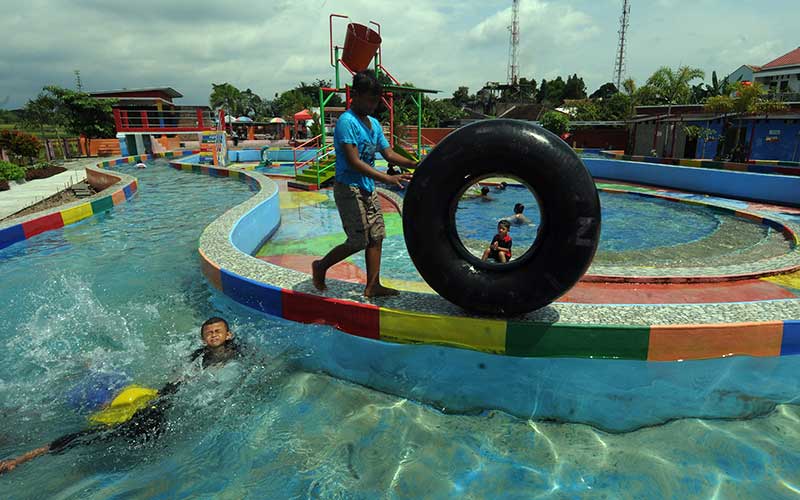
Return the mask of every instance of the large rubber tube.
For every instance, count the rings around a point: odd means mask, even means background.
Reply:
[[[425,281],[444,298],[468,310],[482,313],[508,315],[520,314],[544,307],[568,291],[587,270],[594,256],[600,237],[600,203],[593,179],[575,152],[557,136],[542,128],[525,122],[500,119],[477,122],[454,131],[438,144],[417,169],[404,197],[403,212],[404,235],[410,257]],[[465,189],[480,180],[492,176],[508,176],[516,178],[533,190],[540,205],[541,221],[535,242],[526,252],[507,264],[484,263],[465,248],[457,233],[455,217],[458,202]]]

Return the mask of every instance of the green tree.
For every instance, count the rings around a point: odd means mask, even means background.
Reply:
[[[632,98],[624,93],[617,93],[605,99],[601,103],[601,120],[628,120],[633,117],[634,112],[632,105]]]
[[[454,106],[460,107],[464,107],[470,105],[471,99],[469,93],[469,88],[465,86],[459,86],[456,91],[454,91],[452,96],[451,101]]]
[[[44,138],[46,126],[54,127],[58,130],[65,125],[65,118],[63,114],[63,110],[58,99],[50,92],[40,92],[36,98],[28,101],[23,109],[22,124],[26,129],[38,129]]]
[[[112,108],[117,103],[117,99],[96,99],[87,93],[75,91],[55,86],[45,86],[44,93],[55,99],[57,112],[68,132],[84,136],[89,139],[95,138],[114,137],[115,133],[115,126]]]
[[[578,77],[576,73],[571,76],[568,76],[567,82],[565,84],[562,95],[562,100],[573,99],[587,99],[586,86],[582,78]]]
[[[557,106],[563,103],[566,88],[566,84],[560,75],[554,80],[547,81],[544,97],[541,102],[554,106]],[[543,90],[544,88],[544,79],[543,81]]]
[[[671,116],[672,105],[683,104],[689,103],[691,96],[691,91],[690,82],[698,78],[702,79],[705,75],[703,71],[699,69],[686,66],[681,66],[676,70],[663,66],[651,75],[647,82],[646,86],[652,88],[655,94],[663,103],[668,105],[667,118]],[[665,140],[662,155],[667,157],[667,141]],[[670,145],[670,155],[674,147],[674,143]]]
[[[569,118],[566,114],[556,111],[550,111],[543,114],[540,121],[542,127],[560,136],[570,129],[570,122]]]
[[[747,115],[767,114],[785,109],[785,103],[768,99],[768,93],[760,83],[754,83],[747,85],[738,81],[733,88],[733,96],[727,95],[720,95],[708,99],[704,107],[706,111],[721,114],[733,113],[737,117],[739,130],[741,130],[743,117]],[[736,151],[740,143],[740,133],[737,133],[734,140],[733,150]],[[727,120],[724,119],[723,136],[727,136]]]
[[[597,99],[601,100],[609,98],[619,92],[619,91],[613,83],[609,82],[604,84],[589,96],[590,99]]]
[[[684,126],[684,134],[688,137],[701,139],[703,142],[701,158],[705,158],[705,154],[707,143],[718,139],[719,137],[717,131],[713,129],[705,127],[693,126]]]
[[[244,101],[241,91],[230,83],[225,82],[221,84],[212,83],[212,91],[209,97],[209,103],[213,110],[218,110],[223,109],[229,114],[236,117],[241,116],[244,112]]]
[[[604,119],[602,116],[601,107],[591,99],[584,99],[573,102],[574,111],[571,113],[573,119],[577,121],[594,121]]]

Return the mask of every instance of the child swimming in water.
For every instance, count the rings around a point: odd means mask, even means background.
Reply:
[[[60,437],[48,444],[28,452],[18,457],[0,461],[0,474],[11,471],[20,465],[42,455],[49,453],[56,454],[78,445],[122,437],[134,441],[149,441],[157,438],[165,431],[166,413],[172,405],[171,397],[177,390],[182,381],[168,382],[160,391],[135,387],[130,391],[131,397],[130,404],[137,405],[137,409],[126,420],[110,425],[96,425],[87,429]],[[202,324],[200,333],[204,346],[191,353],[190,361],[201,359],[202,369],[223,365],[241,356],[241,350],[237,344],[226,320],[220,317],[211,317]],[[93,422],[107,422],[102,418],[96,418],[101,412],[92,417]],[[118,398],[126,393],[124,389]]]

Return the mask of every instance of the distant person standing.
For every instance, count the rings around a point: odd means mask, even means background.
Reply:
[[[379,200],[375,188],[375,180],[403,189],[403,183],[411,180],[411,174],[388,175],[374,168],[375,154],[378,150],[389,163],[408,168],[416,168],[417,163],[394,152],[383,134],[380,122],[368,114],[375,112],[382,93],[382,87],[373,71],[367,70],[355,74],[353,78],[351,107],[337,121],[334,133],[334,144],[336,155],[336,181],[334,187],[334,197],[347,238],[345,242],[337,246],[321,259],[312,263],[313,285],[320,291],[325,290],[325,277],[328,269],[358,251],[365,250],[367,281],[363,296],[372,297],[396,295],[399,291],[383,286],[380,281],[382,242],[385,236],[385,226]]]

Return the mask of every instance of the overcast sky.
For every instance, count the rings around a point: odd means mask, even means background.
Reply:
[[[382,25],[384,64],[399,80],[444,91],[447,97],[461,84],[475,92],[487,81],[506,81],[511,0],[380,0],[192,0],[132,0],[121,2],[110,0],[0,0],[0,102],[6,110],[21,107],[47,84],[75,87],[74,70],[79,69],[85,91],[169,85],[185,95],[180,104],[207,104],[212,83],[228,82],[268,98],[303,81],[334,78],[328,55],[328,15],[333,12],[349,15],[354,22],[377,21]],[[691,65],[722,76],[745,64],[763,64],[800,46],[800,7],[797,0],[632,0],[626,72],[640,84],[659,66]],[[575,73],[583,77],[590,93],[612,77],[622,0],[520,0],[520,75],[538,80]],[[344,22],[335,24],[334,37],[342,44],[344,37]]]

